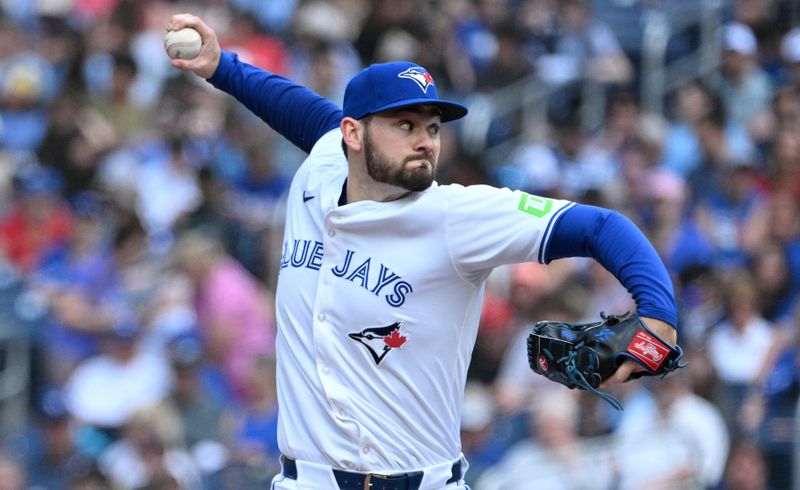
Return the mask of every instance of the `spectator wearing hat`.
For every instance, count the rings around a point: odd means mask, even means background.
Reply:
[[[0,130],[0,148],[5,148],[24,151],[34,151],[41,142],[47,129],[48,120],[46,106],[55,94],[57,82],[53,66],[43,57],[31,49],[27,49],[28,41],[27,36],[22,27],[7,21],[0,21],[0,42],[3,46],[0,50],[0,120],[3,126]]]
[[[772,99],[772,85],[768,75],[760,68],[757,62],[758,54],[758,43],[751,29],[742,23],[732,22],[723,26],[721,30],[721,41],[723,50],[721,76],[719,87],[719,91],[724,107],[727,121],[738,125],[749,126],[753,119],[768,109]]]

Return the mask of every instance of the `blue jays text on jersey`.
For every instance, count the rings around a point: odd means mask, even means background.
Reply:
[[[405,303],[407,295],[414,291],[413,286],[385,265],[376,261],[371,257],[358,257],[355,251],[347,249],[345,257],[342,263],[332,268],[328,271],[336,277],[344,279],[360,286],[376,296],[382,295],[390,306],[399,307]],[[321,267],[324,250],[321,242],[313,240],[292,239],[290,245],[288,241],[283,244],[281,260],[281,270],[288,267],[299,268],[305,267],[312,270],[319,271]]]

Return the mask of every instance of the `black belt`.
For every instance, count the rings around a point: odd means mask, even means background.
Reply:
[[[340,490],[416,490],[420,487],[424,472],[419,471],[404,473],[389,474],[361,473],[332,469],[335,478]],[[281,456],[283,470],[282,474],[287,478],[297,480],[298,475],[296,461],[285,456]],[[461,461],[459,460],[453,463],[451,470],[451,477],[447,480],[446,484],[459,481],[461,477]]]

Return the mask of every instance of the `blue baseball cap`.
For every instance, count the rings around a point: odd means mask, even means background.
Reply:
[[[468,111],[466,107],[454,102],[439,99],[434,79],[426,69],[414,63],[408,62],[389,62],[370,65],[351,79],[345,90],[343,108],[344,116],[359,119],[371,114],[397,108],[420,104],[431,104],[440,108],[442,123],[465,117]]]

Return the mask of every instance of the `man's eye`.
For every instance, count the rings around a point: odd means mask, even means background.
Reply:
[[[434,126],[430,126],[429,131],[432,134],[430,135],[435,135],[439,134],[441,127],[437,125],[432,125]]]
[[[409,122],[407,121],[405,121],[400,124],[400,127],[402,130],[409,131],[413,129],[413,125]]]

